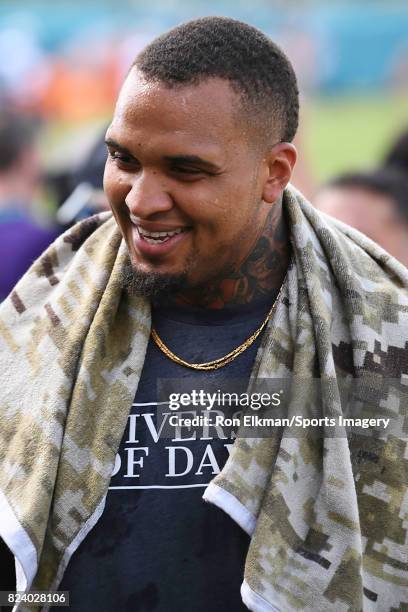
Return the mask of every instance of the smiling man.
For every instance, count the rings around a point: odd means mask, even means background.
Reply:
[[[406,520],[407,448],[402,428],[406,407],[401,390],[408,372],[408,271],[363,235],[316,212],[289,183],[297,154],[292,142],[298,122],[298,94],[295,75],[286,57],[270,39],[251,26],[227,18],[210,17],[183,24],[152,42],[136,59],[122,87],[106,138],[108,153],[104,183],[114,216],[106,213],[80,223],[55,242],[22,279],[0,311],[1,359],[6,376],[0,408],[0,527],[3,588],[13,588],[11,560],[14,555],[18,589],[69,591],[73,611],[130,610],[217,612],[223,610],[392,610],[408,603],[408,578],[403,559],[407,545]],[[212,405],[216,426],[199,419],[195,429],[173,426],[173,407],[161,409],[160,382],[170,380],[186,420],[197,415],[197,398],[209,397],[208,388],[254,388],[264,380],[292,381],[281,426],[246,437],[240,426],[233,433],[223,426],[222,411]],[[318,437],[294,432],[288,422],[301,422],[310,408],[319,424]],[[362,415],[371,417],[373,429],[346,431],[342,418]],[[359,380],[351,400],[341,392],[343,381]],[[385,412],[390,431],[376,429]],[[320,394],[315,393],[315,379],[325,381]],[[273,394],[273,407],[284,391]]]
[[[169,35],[159,39],[139,56],[129,74],[120,93],[113,120],[106,137],[109,155],[105,173],[105,187],[114,215],[128,246],[135,288],[145,290],[149,296],[162,289],[185,290],[199,288],[193,299],[205,306],[222,306],[226,302],[248,303],[256,292],[267,294],[269,290],[280,286],[288,264],[289,250],[284,230],[279,198],[290,177],[296,158],[296,150],[291,143],[297,128],[298,94],[295,76],[289,62],[273,43],[256,31],[233,22],[219,22],[217,38],[225,27],[230,38],[215,52],[205,30],[209,23],[203,21],[174,31],[170,38],[174,46],[172,53],[168,50]],[[250,254],[261,260],[267,251],[270,261],[261,266],[262,283],[255,277],[241,296],[243,283],[252,275],[244,268]],[[198,36],[202,46],[200,66],[194,62],[189,43]],[[254,45],[247,50],[252,36]],[[265,239],[257,245],[263,232]]]

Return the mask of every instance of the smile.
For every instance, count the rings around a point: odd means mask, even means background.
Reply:
[[[178,248],[179,243],[183,242],[191,232],[191,227],[179,227],[167,228],[161,224],[156,227],[152,226],[147,229],[138,223],[133,223],[133,220],[131,219],[133,227],[132,230],[132,241],[139,254],[148,258],[164,257],[173,252],[173,249]]]
[[[137,230],[141,238],[149,244],[159,244],[167,241],[186,230],[186,228],[178,228],[174,230],[158,231],[155,232],[146,230],[139,226],[137,226]]]

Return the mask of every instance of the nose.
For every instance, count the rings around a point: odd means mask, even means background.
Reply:
[[[134,178],[132,185],[125,199],[125,203],[131,214],[141,219],[147,219],[158,213],[170,211],[173,206],[173,202],[172,198],[165,188],[165,186],[156,173],[149,173],[145,171],[138,176]]]

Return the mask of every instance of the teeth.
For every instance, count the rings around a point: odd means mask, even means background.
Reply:
[[[155,244],[160,243],[166,241],[166,239],[159,240],[146,237],[142,238],[148,243],[151,244]]]
[[[152,244],[157,242],[161,242],[165,239],[169,239],[169,238],[182,232],[184,228],[177,228],[176,230],[159,232],[150,232],[138,226],[138,231],[141,236],[148,242]],[[160,238],[162,240],[156,240]]]

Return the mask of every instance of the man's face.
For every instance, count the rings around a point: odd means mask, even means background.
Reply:
[[[408,265],[407,223],[398,215],[397,207],[391,197],[363,187],[344,186],[340,187],[328,186],[319,193],[315,200],[316,208],[354,227],[372,239],[406,265]]]
[[[264,225],[270,206],[262,201],[262,162],[255,146],[249,144],[251,135],[238,125],[236,108],[240,98],[225,80],[211,78],[197,85],[169,88],[165,84],[149,82],[136,69],[132,69],[120,93],[113,120],[106,137],[109,153],[105,171],[104,187],[118,225],[127,243],[132,266],[135,273],[160,279],[184,277],[184,282],[191,287],[204,285],[237,268],[250,252]]]

